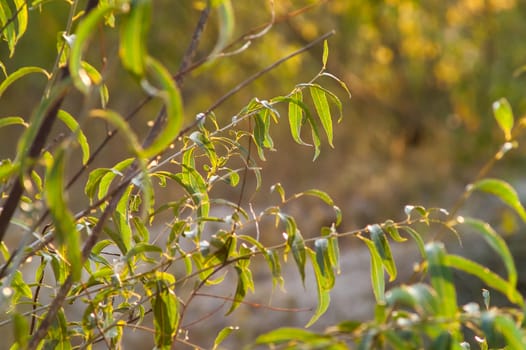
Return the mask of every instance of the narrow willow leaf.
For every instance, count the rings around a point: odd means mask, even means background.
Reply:
[[[433,242],[426,245],[425,249],[428,263],[428,269],[431,279],[431,283],[438,296],[441,306],[439,314],[448,317],[454,317],[457,311],[457,299],[451,271],[447,265],[447,255],[443,244],[438,242]]]
[[[234,30],[234,12],[230,0],[222,0],[217,4],[218,22],[218,35],[216,43],[212,51],[209,56],[209,60],[213,59],[223,51],[232,37]]]
[[[118,8],[107,4],[103,4],[92,11],[80,22],[75,33],[75,38],[72,43],[69,61],[69,70],[75,87],[84,94],[88,93],[92,82],[84,68],[82,68],[82,56],[84,49],[92,35],[97,32],[97,26],[104,20],[105,16],[113,11],[118,10]]]
[[[327,68],[326,67],[329,53],[328,43],[327,40],[324,40],[323,49],[322,59],[323,69]]]
[[[179,91],[169,71],[161,64],[149,56],[146,61],[146,65],[148,70],[159,84],[162,90],[158,95],[164,100],[167,115],[166,122],[160,133],[153,143],[144,150],[142,156],[146,158],[155,156],[167,148],[174,140],[177,137],[183,122],[183,112],[182,99]]]
[[[301,129],[304,123],[303,116],[304,110],[306,107],[303,103],[303,96],[302,91],[298,89],[295,93],[292,94],[288,106],[288,116],[291,135],[295,142],[301,145],[310,145],[304,142],[301,138]]]
[[[72,278],[76,281],[80,279],[82,265],[81,254],[80,239],[73,216],[67,207],[64,189],[65,164],[64,159],[64,151],[60,150],[55,154],[55,158],[52,163],[47,165],[46,179],[44,189],[44,194],[56,232],[56,238],[60,248],[64,251],[70,267]]]
[[[496,196],[500,199],[507,205],[513,209],[521,218],[526,223],[526,211],[521,203],[518,195],[514,188],[509,184],[503,180],[490,178],[481,180],[469,186],[468,188],[470,191],[477,190],[492,194]]]
[[[445,261],[447,265],[454,268],[475,276],[485,283],[487,286],[496,290],[507,296],[510,301],[520,306],[524,306],[524,301],[520,293],[516,289],[515,287],[487,268],[475,262],[460,256],[454,255],[448,255]]]
[[[487,223],[477,219],[462,217],[462,223],[474,228],[478,233],[482,235],[485,240],[490,246],[502,259],[507,271],[509,283],[516,288],[518,277],[513,257],[507,245],[502,237],[495,232],[491,226]]]
[[[256,114],[254,118],[255,122],[254,130],[253,135],[254,142],[257,148],[258,154],[261,160],[265,161],[266,159],[264,155],[264,149],[273,149],[273,142],[270,136],[269,131],[269,117],[268,110],[265,110],[261,112]]]
[[[422,316],[435,316],[440,308],[440,304],[436,294],[428,285],[422,283],[418,283],[413,285],[397,287],[387,292],[386,297],[387,304],[393,307],[396,306],[407,306],[414,309]]]
[[[207,134],[200,131],[195,131],[188,137],[197,145],[206,152],[211,164],[213,168],[217,167],[218,158],[215,150],[214,143],[212,142]]]
[[[335,279],[333,268],[329,254],[329,246],[328,239],[324,238],[320,238],[315,241],[314,245],[316,258],[315,263],[317,264],[325,283],[322,287],[327,290],[332,289],[334,285]]]
[[[251,274],[249,269],[241,268],[238,266],[234,266],[237,274],[237,285],[234,297],[231,306],[225,315],[228,315],[238,308],[241,303],[244,299],[246,295],[248,289],[248,285],[247,280],[252,278]]]
[[[401,236],[398,229],[395,224],[392,220],[387,220],[383,225],[383,229],[389,234],[394,241],[399,242],[404,242],[408,239]]]
[[[12,14],[9,6],[3,1],[0,5],[0,26],[2,27],[6,25],[10,20],[11,22],[6,27],[0,35],[7,41],[10,53],[10,57],[13,55],[15,47],[17,34],[16,33],[15,22],[11,21],[12,17]]]
[[[89,159],[90,155],[90,149],[88,141],[86,137],[75,118],[67,112],[63,110],[59,110],[57,117],[75,134],[82,151],[82,164],[85,165]]]
[[[434,339],[430,345],[429,349],[434,350],[448,350],[452,349],[453,341],[452,337],[450,332],[446,331],[443,331]]]
[[[313,315],[305,327],[307,328],[314,324],[326,311],[328,309],[330,302],[330,289],[326,288],[328,284],[326,277],[324,277],[320,269],[320,267],[316,262],[316,255],[311,249],[307,249],[313,268],[315,274],[317,294],[318,296],[318,301],[316,309]]]
[[[20,271],[15,271],[13,275],[13,279],[11,283],[11,286],[15,292],[17,294],[26,298],[30,300],[34,297],[33,296],[31,289],[28,284],[24,281],[24,277]]]
[[[168,278],[159,276],[158,279],[155,283],[155,292],[151,300],[154,319],[155,335],[155,343],[158,348],[163,349],[168,349],[172,344],[174,336],[178,326],[180,316],[179,313],[179,304],[177,298],[170,287],[174,283],[173,276],[169,276],[173,278]],[[165,272],[163,275],[167,275]]]
[[[23,118],[16,116],[11,116],[9,117],[4,117],[0,118],[0,128],[12,125],[21,125],[25,127],[28,127],[28,125]]]
[[[316,189],[310,189],[300,193],[296,196],[303,195],[307,195],[316,197],[320,199],[326,203],[327,205],[334,206],[334,203],[332,199],[326,192]]]
[[[26,0],[14,0],[14,3],[16,7],[17,15],[17,35],[16,39],[17,41],[23,36],[26,31],[28,22],[28,6],[26,2]]]
[[[367,229],[370,233],[372,242],[373,242],[385,268],[390,277],[390,281],[395,280],[397,275],[397,269],[391,251],[390,246],[388,242],[385,234],[380,225],[376,224],[367,226]]]
[[[143,77],[145,73],[145,62],[147,55],[147,48],[146,46],[148,30],[150,25],[151,11],[151,0],[136,0],[131,3],[131,9],[126,15],[121,25],[119,55],[125,68],[137,77]]]
[[[99,182],[98,199],[101,199],[106,196],[109,190],[111,184],[114,179],[117,175],[122,175],[123,170],[132,164],[134,160],[133,158],[128,158],[116,164],[115,166],[104,173]]]
[[[90,173],[84,189],[84,193],[87,195],[90,200],[90,203],[93,203],[94,198],[96,191],[96,190],[105,174],[111,171],[111,169],[105,168],[97,168],[99,169],[95,169],[91,172]]]
[[[306,250],[304,240],[300,232],[296,228],[296,232],[291,236],[290,234],[287,242],[292,252],[294,260],[296,264],[302,280],[303,285],[305,282],[305,272],[306,254]]]
[[[340,85],[344,90],[347,94],[348,98],[351,99],[352,97],[352,95],[347,85],[344,81],[332,74],[327,72],[324,72],[320,75],[325,76],[326,76],[334,80],[340,84]]]
[[[162,254],[162,249],[158,246],[142,242],[137,244],[126,253],[126,260],[129,261],[134,257],[141,255],[145,253],[153,253]]]
[[[141,243],[149,242],[150,240],[150,235],[148,230],[144,223],[141,219],[137,217],[133,217],[131,220],[138,234],[134,237],[136,242]]]
[[[340,263],[340,255],[339,242],[338,238],[334,236],[330,236],[328,239],[329,243],[329,257],[331,262],[331,266],[335,266],[337,274],[340,274],[341,270]]]
[[[108,109],[104,110],[100,109],[95,109],[90,111],[90,117],[103,119],[109,122],[119,129],[122,133],[126,140],[129,147],[136,155],[140,155],[142,152],[142,148],[135,134],[128,123],[126,121],[119,113]]]
[[[6,77],[0,85],[0,98],[7,88],[13,83],[17,80],[29,74],[34,73],[40,73],[45,75],[48,80],[50,78],[50,74],[43,68],[37,67],[27,66],[29,67],[24,67],[20,68]]]
[[[317,86],[313,85],[309,89],[315,108],[327,137],[328,142],[331,147],[333,147],[333,128],[331,114],[330,109],[326,95],[324,90],[318,88]]]
[[[520,329],[516,323],[508,316],[499,314],[492,310],[484,312],[481,317],[480,329],[481,329],[485,338],[484,348],[489,348],[494,349],[499,348],[520,349],[524,349],[526,346],[524,331]]]
[[[385,282],[383,265],[381,256],[379,254],[374,243],[370,240],[362,236],[358,236],[367,246],[369,248],[371,260],[371,281],[374,295],[377,303],[381,304],[385,303]]]
[[[518,327],[518,325],[511,319],[506,315],[502,314],[500,315],[496,315],[494,321],[494,326],[497,331],[504,335],[506,342],[507,347],[511,349],[522,349],[526,348],[526,340],[525,342],[526,335],[524,330]]]
[[[270,187],[271,192],[277,192],[279,195],[282,203],[284,203],[286,199],[285,192],[285,191],[281,183],[277,183],[273,185]]]
[[[29,339],[29,325],[27,319],[19,313],[15,313],[12,318],[13,321],[15,342],[19,349],[26,349]]]
[[[259,336],[256,340],[256,344],[279,344],[291,341],[294,341],[297,345],[297,342],[310,343],[320,338],[325,338],[326,339],[329,337],[312,332],[299,328],[280,328]]]
[[[82,60],[81,65],[82,69],[83,68],[93,84],[94,84],[98,87],[101,105],[102,109],[105,109],[109,98],[109,91],[107,87],[103,82],[103,78],[101,74],[97,70],[97,69],[88,63]]]
[[[417,231],[412,228],[408,226],[401,226],[400,229],[405,231],[412,237],[416,244],[422,257],[426,257],[425,249],[425,245],[423,240],[421,236]]]
[[[131,249],[132,245],[132,235],[131,226],[129,220],[130,215],[128,205],[133,187],[134,186],[128,186],[119,201],[113,214],[115,224],[117,231],[119,246],[123,254],[127,254],[127,252]]]
[[[390,349],[397,350],[402,350],[411,349],[412,346],[415,346],[415,344],[411,344],[408,340],[404,339],[402,335],[397,332],[393,330],[389,330],[382,333],[382,334],[386,339],[390,347]]]
[[[505,138],[508,142],[512,137],[511,132],[513,128],[514,122],[514,118],[513,114],[512,109],[509,103],[506,98],[502,98],[492,104],[494,116],[499,126],[502,130],[504,132]]]
[[[225,327],[219,332],[214,341],[214,345],[212,349],[212,350],[216,350],[218,349],[220,344],[234,331],[238,330],[239,328],[240,327],[228,326],[226,327]]]

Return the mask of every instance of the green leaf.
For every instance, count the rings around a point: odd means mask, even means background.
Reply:
[[[162,90],[156,94],[164,100],[167,114],[166,118],[166,122],[157,138],[153,142],[153,143],[144,150],[142,156],[146,158],[155,156],[167,148],[174,140],[177,137],[183,122],[183,112],[182,99],[179,91],[169,71],[157,61],[149,56],[146,61],[147,68],[159,84]]]
[[[102,199],[108,192],[111,184],[114,179],[118,174],[122,176],[122,172],[129,166],[133,163],[134,159],[132,158],[128,158],[118,163],[112,168],[105,171],[107,169],[100,169],[104,171],[104,173],[100,179],[99,184],[98,199]],[[97,172],[94,177],[98,176],[100,174]],[[91,178],[91,173],[90,176]]]
[[[214,343],[213,350],[217,350],[220,344],[234,331],[239,329],[239,327],[228,326],[226,327],[225,327],[219,332],[214,341]]]
[[[326,95],[324,90],[317,87],[317,85],[313,85],[309,88],[314,104],[315,108],[320,119],[322,125],[324,129],[330,146],[334,148],[333,141],[333,129],[330,109]]]
[[[117,112],[108,109],[104,110],[100,109],[95,109],[90,111],[90,117],[95,118],[99,118],[108,121],[118,129],[119,129],[125,138],[129,147],[134,153],[136,155],[142,155],[142,148],[135,134],[131,128],[129,123]]]
[[[155,290],[151,302],[154,317],[155,337],[155,343],[158,348],[167,349],[172,345],[174,336],[178,326],[180,316],[179,313],[179,304],[176,296],[171,287],[175,281],[172,276],[166,273],[157,272],[155,281],[153,281]]]
[[[20,349],[26,349],[29,339],[29,325],[27,319],[19,313],[15,313],[13,316],[13,322],[14,336],[16,344],[18,345]]]
[[[132,235],[131,226],[129,220],[130,214],[128,209],[128,205],[133,186],[128,186],[120,199],[114,212],[113,213],[113,220],[115,224],[117,231],[111,236],[117,244],[121,250],[122,254],[127,254],[130,249],[132,245]]]
[[[11,283],[11,286],[16,293],[17,294],[26,298],[30,300],[34,297],[33,296],[31,289],[28,284],[24,281],[24,277],[20,271],[16,271],[13,275],[13,279]]]
[[[473,228],[482,235],[485,240],[490,246],[502,259],[507,271],[509,283],[512,286],[516,288],[518,276],[513,257],[507,245],[502,237],[495,232],[491,226],[487,223],[477,219],[463,217],[459,223],[465,224]]]
[[[502,314],[496,316],[494,320],[494,326],[497,331],[504,335],[506,342],[507,346],[511,349],[522,349],[526,348],[526,343],[525,339],[526,335],[524,330],[520,329],[516,323],[512,320],[506,315]]]
[[[0,98],[7,88],[13,83],[17,80],[29,74],[34,73],[40,73],[45,75],[48,80],[50,78],[50,74],[43,68],[37,67],[27,66],[29,67],[24,67],[20,68],[5,78],[0,85]]]
[[[295,222],[293,228],[287,230],[288,234],[287,245],[292,251],[293,257],[296,264],[302,280],[303,285],[304,284],[305,278],[305,274],[306,252],[304,240],[300,232],[295,227]],[[289,220],[287,220],[287,225],[291,225]],[[290,231],[295,230],[295,233]]]
[[[281,183],[277,183],[273,185],[270,187],[271,192],[277,192],[280,196],[281,201],[283,204],[286,200],[285,191]]]
[[[504,133],[506,141],[510,141],[512,137],[511,131],[512,131],[514,123],[514,118],[513,114],[512,109],[509,103],[505,98],[502,98],[497,101],[493,103],[492,108],[493,107],[494,116],[499,126]]]
[[[23,36],[26,31],[28,22],[28,7],[26,1],[27,0],[14,0],[15,8],[16,6],[17,16],[17,25],[18,29],[17,34],[17,38],[16,36],[17,41]]]
[[[322,287],[327,290],[329,290],[333,288],[335,282],[335,278],[334,274],[333,267],[329,253],[329,242],[327,238],[322,238],[315,240],[314,246],[315,248],[315,254],[316,258],[315,262],[320,271],[325,283]]]
[[[142,242],[141,242],[137,244],[126,253],[126,260],[129,261],[134,257],[148,252],[153,253],[162,254],[163,250],[159,247],[155,245]]]
[[[374,243],[376,250],[381,258],[384,266],[386,270],[390,277],[389,281],[395,280],[397,275],[397,270],[391,251],[390,246],[386,238],[385,234],[380,225],[375,224],[367,226],[367,229],[370,233],[372,242]]]
[[[328,44],[327,40],[324,40],[323,49],[322,59],[323,69],[325,69],[327,64],[328,57],[329,51]]]
[[[321,76],[325,76],[330,78],[334,80],[339,83],[339,84],[344,90],[347,94],[348,98],[351,99],[352,97],[351,93],[347,85],[344,81],[332,74],[327,72],[323,72],[321,75]]]
[[[303,195],[307,195],[316,197],[320,199],[326,203],[327,205],[334,206],[334,202],[330,196],[325,192],[317,189],[309,189],[298,194],[297,196]]]
[[[89,159],[90,155],[90,149],[89,144],[86,137],[75,118],[67,112],[63,110],[59,110],[58,117],[71,131],[76,134],[77,140],[81,148],[83,156],[82,157],[82,164],[85,165]]]
[[[303,96],[302,91],[298,89],[296,92],[291,95],[288,106],[288,116],[290,129],[293,140],[297,143],[301,145],[310,145],[304,142],[301,138],[301,129],[304,123],[303,116],[304,110],[307,108],[303,102]]]
[[[477,277],[487,285],[487,286],[496,290],[507,296],[510,301],[518,305],[524,306],[524,301],[520,293],[515,288],[515,287],[490,270],[486,267],[463,257],[455,255],[447,255],[445,262],[448,266],[468,273]]]
[[[509,184],[503,180],[497,179],[487,178],[489,179],[483,179],[467,187],[469,191],[477,190],[492,194],[496,196],[500,199],[507,205],[513,209],[521,218],[526,223],[526,211],[521,203],[518,195],[514,188]]]
[[[95,192],[105,174],[111,171],[111,169],[105,168],[97,168],[99,169],[95,169],[91,172],[90,173],[84,189],[84,193],[87,195],[90,200],[90,203],[93,203],[94,195],[95,197]]]
[[[440,303],[434,290],[431,289],[428,285],[421,283],[410,285],[405,285],[392,289],[386,293],[386,300],[388,305],[393,306],[407,306],[416,310],[421,316],[435,316],[439,311],[440,307]]]
[[[279,344],[290,341],[307,343],[308,344],[313,342],[319,339],[327,339],[328,337],[311,332],[303,329],[297,328],[280,328],[259,336],[256,340],[256,344]]]
[[[254,116],[255,124],[253,135],[255,145],[257,146],[258,154],[261,160],[266,160],[264,154],[264,148],[274,150],[273,145],[273,141],[271,137],[269,132],[270,124],[270,117],[268,108],[258,113]]]
[[[17,37],[15,26],[15,22],[11,21],[6,27],[0,35],[7,41],[10,53],[10,57],[13,55],[16,43]],[[0,27],[4,27],[12,18],[12,14],[9,6],[3,1],[0,5]]]
[[[416,244],[422,257],[426,257],[425,249],[425,245],[423,240],[421,236],[417,231],[412,228],[408,226],[402,226],[399,228],[405,231],[412,237]]]
[[[69,60],[69,70],[75,87],[84,94],[88,94],[92,82],[88,74],[82,66],[82,55],[84,50],[87,45],[89,40],[94,33],[97,33],[97,26],[104,20],[105,16],[114,11],[120,9],[117,7],[103,4],[92,11],[80,22],[75,33],[75,38],[72,45]]]
[[[75,220],[66,203],[65,194],[63,191],[64,186],[65,166],[63,148],[56,152],[54,161],[48,161],[44,191],[45,198],[47,203],[56,232],[56,238],[59,246],[68,260],[73,280],[76,281],[80,279],[82,266],[81,253],[80,238],[76,228]]]
[[[394,241],[399,242],[405,242],[407,239],[401,236],[398,229],[395,224],[392,220],[387,220],[383,225],[383,229],[389,234]]]
[[[380,304],[385,304],[385,282],[383,264],[382,259],[378,252],[375,244],[370,240],[366,238],[361,236],[356,236],[360,239],[366,244],[369,249],[370,253],[371,261],[371,281],[374,295],[377,303]]]
[[[234,12],[230,0],[222,0],[217,4],[218,18],[218,35],[216,43],[213,49],[208,58],[208,60],[212,60],[218,56],[224,49],[227,45],[229,41],[232,37],[234,30],[234,25],[235,21],[234,16]]]
[[[320,267],[316,262],[317,257],[315,253],[310,249],[306,249],[312,262],[313,268],[315,275],[318,300],[316,309],[313,315],[305,327],[309,327],[312,325],[325,313],[329,306],[330,302],[330,294],[329,292],[332,287],[331,283],[322,273]]]
[[[448,317],[455,317],[457,310],[457,299],[451,271],[448,266],[446,252],[443,244],[439,242],[433,242],[426,245],[425,249],[428,263],[428,269],[431,279],[431,283],[438,296],[441,306],[438,314]]]
[[[244,299],[246,295],[247,290],[253,290],[253,280],[251,271],[247,268],[236,265],[235,269],[237,273],[237,285],[235,294],[230,308],[225,315],[231,314],[241,303]]]
[[[12,116],[8,117],[4,117],[0,118],[0,128],[7,126],[14,125],[21,125],[25,127],[28,127],[28,125],[23,118],[15,116]]]
[[[148,30],[150,25],[151,11],[151,0],[136,0],[131,2],[131,8],[125,17],[121,25],[119,55],[125,68],[137,77],[143,77],[145,73],[145,67],[147,55],[147,48],[146,46]]]
[[[499,348],[520,349],[524,349],[526,346],[524,331],[520,329],[516,323],[506,315],[498,314],[495,311],[492,310],[485,312],[481,315],[481,325],[480,327],[483,332],[486,341],[489,348]]]

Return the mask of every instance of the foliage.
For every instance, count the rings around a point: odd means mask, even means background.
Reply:
[[[315,161],[325,145],[333,147],[335,121],[342,120],[344,104],[339,96],[351,97],[345,82],[328,71],[329,47],[327,41],[333,31],[318,37],[246,79],[190,120],[184,108],[192,96],[185,93],[184,83],[197,73],[212,76],[222,61],[247,49],[250,43],[268,34],[276,19],[271,0],[272,22],[234,39],[235,7],[231,0],[189,2],[201,11],[178,70],[172,70],[158,49],[150,45],[154,30],[151,18],[157,4],[150,0],[89,0],[81,10],[79,1],[67,2],[70,10],[62,33],[58,34],[55,64],[47,68],[30,65],[10,70],[0,61],[5,77],[0,86],[0,96],[35,72],[48,81],[30,118],[23,115],[8,115],[0,117],[0,128],[24,128],[16,145],[16,155],[0,162],[0,179],[3,201],[0,216],[0,235],[2,256],[0,301],[5,317],[3,326],[12,325],[14,336],[13,348],[90,348],[101,341],[107,348],[120,348],[127,335],[135,329],[148,331],[157,349],[169,349],[176,345],[197,346],[187,332],[189,308],[213,285],[229,286],[229,276],[234,275],[233,297],[221,297],[230,304],[227,314],[235,312],[258,287],[254,274],[258,256],[265,260],[275,288],[283,284],[282,262],[293,261],[304,284],[310,266],[314,274],[318,303],[306,327],[313,325],[325,314],[340,266],[340,240],[355,238],[363,242],[370,252],[372,292],[376,299],[375,317],[369,322],[343,321],[323,333],[284,327],[259,336],[252,344],[298,348],[422,348],[468,348],[464,328],[472,329],[481,348],[508,346],[515,349],[524,347],[524,299],[517,289],[517,269],[506,243],[489,224],[480,219],[457,216],[459,209],[475,190],[495,195],[525,220],[526,213],[515,190],[506,181],[486,176],[494,163],[519,144],[517,138],[526,122],[515,119],[510,105],[504,98],[494,103],[495,118],[504,135],[505,143],[450,210],[407,205],[405,220],[371,224],[361,230],[338,232],[343,215],[328,194],[315,188],[288,196],[279,182],[270,189],[277,194],[277,203],[256,212],[247,196],[248,177],[255,178],[256,191],[263,191],[261,162],[277,147],[272,136],[276,127],[288,123],[291,139],[299,146],[311,147]],[[216,111],[225,101],[275,67],[317,46],[322,47],[320,71],[306,83],[297,84],[288,92],[267,99],[253,98],[230,119]],[[10,57],[17,61],[17,44],[31,25],[30,16],[45,16],[49,1],[0,0],[1,34]],[[476,230],[503,261],[506,278],[465,257],[448,253],[444,244],[423,234],[435,230],[438,239],[448,230],[461,237],[466,229]],[[303,218],[287,213],[287,205],[304,197],[316,197],[333,211],[332,223],[321,228],[318,237],[304,239],[299,224]],[[459,305],[452,269],[476,276],[493,292],[503,293],[511,304],[507,308],[491,306],[489,290],[484,292],[484,304]],[[386,288],[385,274],[394,282],[399,275],[391,249],[392,241],[409,244],[411,237],[423,257],[416,272],[421,282]],[[217,37],[208,54],[195,59],[209,17],[217,21]],[[127,114],[110,102],[114,95],[123,94],[131,104],[136,93],[143,99]],[[267,244],[261,232],[271,218],[275,232],[284,232],[279,244]],[[104,156],[117,137],[122,157],[109,165]],[[113,80],[121,79],[124,70],[135,91],[112,89]],[[217,348],[236,328],[229,326],[219,330],[213,344],[202,345]],[[145,134],[135,115],[149,116],[161,104],[156,117],[148,120]],[[94,124],[107,129],[103,139],[87,132]],[[39,261],[34,272],[27,269],[33,259]],[[78,318],[68,305],[76,306],[83,314]],[[15,233],[22,237],[16,242],[7,239]],[[335,92],[327,80],[342,88]],[[224,192],[236,193],[234,201]]]

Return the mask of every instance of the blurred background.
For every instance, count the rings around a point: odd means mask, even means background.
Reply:
[[[182,87],[187,123],[246,78],[325,33],[335,29],[336,34],[329,39],[329,58],[327,70],[345,81],[353,95],[350,102],[336,82],[325,82],[343,100],[344,118],[335,128],[334,150],[323,142],[320,158],[312,163],[313,149],[293,143],[285,120],[272,127],[277,152],[266,152],[267,161],[259,163],[263,168],[263,186],[251,201],[260,209],[277,199],[268,191],[272,184],[280,181],[288,194],[318,187],[330,194],[343,212],[344,219],[339,231],[351,230],[388,219],[402,219],[404,204],[449,208],[485,162],[498,150],[504,139],[493,118],[492,103],[503,96],[509,100],[517,119],[526,111],[525,89],[526,81],[526,2],[517,0],[406,0],[360,1],[253,0],[233,2],[235,14],[235,38],[257,27],[262,28],[272,20],[271,3],[275,12],[275,23],[267,34],[254,40],[250,46],[238,54],[218,59],[208,70],[200,69],[187,76]],[[50,1],[30,12],[30,26],[11,59],[4,44],[0,50],[0,58],[9,73],[25,65],[37,65],[50,70],[55,60],[57,32],[63,31],[69,7],[65,1]],[[155,0],[149,51],[175,73],[205,1]],[[218,122],[225,123],[253,98],[266,99],[289,93],[297,83],[308,82],[321,68],[322,44],[284,63],[227,100],[216,112]],[[114,32],[102,28],[90,48],[90,63],[105,73],[110,93],[109,107],[125,114],[133,110],[144,96],[136,84],[117,64]],[[18,115],[28,118],[38,102],[46,82],[42,76],[30,76],[10,87],[0,100],[1,116]],[[477,198],[464,210],[489,220],[520,249],[526,242],[516,234],[521,225],[515,216],[497,203],[478,202]],[[333,212],[315,201],[303,200],[288,209],[297,217],[305,237],[319,235],[319,228],[333,221]],[[502,177],[526,191],[524,168],[526,148],[518,147],[490,175]],[[196,58],[205,57],[213,47],[217,36],[217,13],[212,13]],[[0,158],[14,157],[18,133],[3,127],[0,131]],[[154,103],[148,105],[132,122],[138,134],[145,134],[148,120],[152,120],[160,107]],[[94,166],[111,166],[124,153],[117,137]],[[357,251],[354,258],[363,261],[359,275],[348,277],[359,284],[369,297],[368,257]],[[105,135],[105,125],[92,122],[85,130],[95,146]],[[75,116],[80,104],[79,97],[67,100],[67,109]],[[238,199],[239,189],[230,189],[217,193]],[[85,201],[79,186],[78,196],[71,201],[80,208]],[[253,193],[255,180],[249,175],[247,193]],[[332,320],[345,317],[332,309]],[[358,312],[345,315],[360,318],[367,314]],[[345,295],[345,286],[335,292]],[[166,191],[160,195],[169,197],[174,194]],[[108,56],[108,62],[101,62],[101,56]],[[518,260],[523,282],[525,277]]]

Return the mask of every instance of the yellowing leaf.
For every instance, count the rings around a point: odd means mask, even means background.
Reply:
[[[502,98],[497,101],[493,103],[492,108],[493,107],[494,116],[498,124],[504,133],[507,141],[511,140],[511,131],[513,127],[514,123],[514,118],[513,113],[511,107],[509,103],[505,98]]]

